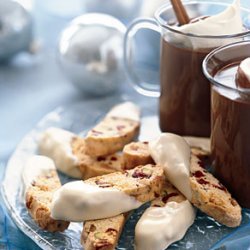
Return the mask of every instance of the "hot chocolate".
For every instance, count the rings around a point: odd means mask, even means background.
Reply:
[[[161,62],[161,85],[160,108],[160,126],[162,131],[172,132],[182,135],[187,135],[209,137],[210,135],[210,86],[209,82],[202,73],[202,61],[211,49],[194,50],[185,48],[178,47],[163,39],[162,39]]]
[[[230,35],[240,33],[243,29],[240,13],[240,0],[235,0],[232,5],[228,6],[225,10],[215,15],[202,15],[197,17],[193,17],[189,23],[184,25],[174,27],[178,32],[174,34],[167,32],[162,38],[161,61],[161,85],[160,108],[160,126],[162,131],[176,133],[182,135],[186,135],[208,137],[210,136],[210,85],[208,81],[202,73],[202,62],[206,55],[213,49],[232,42],[237,38],[224,39],[223,35]]]
[[[211,147],[213,155],[213,164],[216,176],[227,186],[234,196],[242,206],[250,208],[250,136],[250,93],[241,92],[237,90],[236,78],[235,77],[238,70],[239,62],[229,63],[214,72],[214,80],[232,89],[216,87],[212,87],[212,124]]]

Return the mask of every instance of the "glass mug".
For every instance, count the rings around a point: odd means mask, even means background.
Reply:
[[[159,117],[161,130],[165,132],[170,132],[182,135],[208,137],[210,136],[210,86],[209,82],[202,73],[202,62],[206,55],[214,49],[220,46],[245,39],[250,35],[249,28],[250,27],[249,20],[250,10],[241,8],[242,20],[246,29],[239,34],[219,36],[202,36],[180,32],[176,27],[177,21],[172,6],[168,4],[161,7],[155,12],[155,19],[149,18],[136,20],[128,29],[125,35],[124,52],[124,61],[126,70],[136,90],[143,95],[154,97],[160,97],[159,102]],[[148,29],[161,33],[160,85],[149,83],[141,81],[134,70],[132,49],[133,43],[133,38],[140,29]],[[189,14],[191,20],[201,16],[209,16],[222,12],[229,4],[217,2],[211,2],[193,1],[191,2],[184,2],[186,10]]]
[[[215,175],[228,187],[232,194],[242,206],[250,208],[250,89],[240,89],[235,86],[235,76],[239,62],[250,56],[250,41],[245,41],[232,44],[222,47],[210,53],[204,61],[203,66],[204,73],[210,82],[212,87],[211,92],[211,116],[212,120],[211,141],[211,146],[213,162],[213,167]]]

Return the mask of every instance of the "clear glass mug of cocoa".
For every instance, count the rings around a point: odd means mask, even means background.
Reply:
[[[209,137],[211,128],[210,121],[210,87],[209,82],[202,73],[202,61],[209,52],[216,48],[233,42],[245,40],[250,38],[250,10],[239,7],[239,18],[242,26],[239,32],[234,32],[228,35],[227,30],[232,31],[236,22],[228,18],[230,23],[225,29],[222,25],[221,32],[227,33],[224,35],[217,35],[196,35],[196,33],[191,33],[189,29],[183,30],[176,19],[172,6],[168,4],[161,7],[156,11],[154,19],[139,19],[134,21],[128,29],[125,36],[124,51],[124,61],[126,70],[135,89],[140,93],[147,96],[156,97],[160,97],[159,102],[159,118],[161,131],[170,132],[182,135],[194,136]],[[134,69],[132,48],[134,47],[133,38],[140,29],[149,29],[161,33],[160,87],[156,84],[141,81]],[[186,1],[185,7],[192,23],[199,22],[199,18],[203,19],[221,13],[227,9],[229,4],[213,1],[209,2],[195,1]],[[207,32],[213,32],[218,26],[211,26]],[[202,31],[201,33],[207,33]]]
[[[212,124],[211,135],[211,145],[214,173],[223,183],[242,206],[250,208],[250,117],[250,41],[245,41],[232,44],[219,48],[211,52],[205,59],[203,63],[203,70],[206,77],[211,83],[211,120]],[[244,70],[241,69],[245,64]]]

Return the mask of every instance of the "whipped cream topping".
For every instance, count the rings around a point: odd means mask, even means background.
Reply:
[[[220,13],[200,20],[196,22],[191,23],[175,28],[184,33],[188,33],[196,35],[220,36],[237,34],[243,32],[243,27],[240,10],[240,0],[235,0],[233,3]],[[226,39],[210,39],[190,37],[185,37],[185,39],[178,35],[174,39],[183,39],[183,43],[188,47],[197,48],[213,48],[221,46],[233,41],[233,39],[228,40]]]
[[[196,215],[196,211],[193,207],[190,202],[186,200],[180,203],[174,202],[169,202],[163,207],[151,207],[147,208],[138,222],[135,229],[135,240],[136,250],[163,250],[167,248],[170,244],[183,238],[187,230],[193,223]]]
[[[131,102],[126,102],[119,104],[115,106],[107,113],[106,117],[116,117],[128,119],[132,120],[137,121],[139,122],[140,118],[140,109],[138,106]]]
[[[86,183],[82,181],[75,181],[63,185],[60,189],[56,191],[53,197],[51,210],[52,218],[62,220],[76,222],[81,222],[86,220],[99,219],[111,217],[140,207],[143,204],[134,198],[117,189],[113,188],[101,188],[97,186]]]
[[[189,136],[185,136],[183,137],[190,146],[191,147],[195,147],[200,148],[208,152],[212,151],[211,150],[211,145],[210,147],[211,142],[210,138],[200,137],[193,137]]]
[[[57,169],[66,174],[74,178],[81,178],[82,175],[80,171],[77,166],[78,165],[78,161],[77,157],[73,155],[72,150],[71,144],[72,140],[76,135],[68,131],[58,128],[50,127],[42,134],[38,143],[39,153],[47,156],[54,160]]]
[[[245,76],[250,83],[250,57],[247,58],[240,63],[239,67],[241,70],[241,71]]]
[[[149,142],[149,150],[152,157],[156,163],[163,167],[168,180],[189,200],[191,201],[192,195],[189,178],[190,176],[190,163],[191,151],[190,147],[186,141],[180,136],[174,134],[168,133],[163,133],[155,139]]]
[[[187,33],[191,33],[197,35],[211,35],[213,36],[230,35],[239,33],[243,31],[243,27],[240,12],[240,0],[236,0],[222,12],[216,15],[210,16],[204,19],[199,20],[199,21],[180,26],[177,28],[181,31]]]
[[[39,176],[48,174],[51,170],[56,170],[54,163],[51,159],[45,156],[35,155],[34,155],[27,160],[23,168],[22,177],[24,183],[26,187],[30,186],[35,179]]]

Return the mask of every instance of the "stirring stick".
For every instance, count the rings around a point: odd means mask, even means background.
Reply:
[[[181,0],[170,0],[171,3],[173,7],[175,14],[180,25],[182,25],[186,24],[190,22],[190,19],[187,13],[185,8],[182,3]]]

